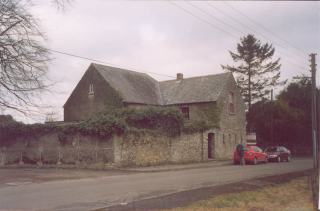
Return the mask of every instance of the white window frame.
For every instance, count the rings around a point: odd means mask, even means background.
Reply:
[[[92,83],[90,84],[89,85],[89,90],[88,94],[90,95],[94,95],[94,87]]]

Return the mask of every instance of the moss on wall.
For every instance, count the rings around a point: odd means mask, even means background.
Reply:
[[[210,103],[204,103],[192,105],[190,106],[191,114],[190,120],[187,120],[183,128],[183,132],[190,133],[201,131],[203,131],[214,128],[219,128],[220,115],[221,111],[221,105],[212,102]]]

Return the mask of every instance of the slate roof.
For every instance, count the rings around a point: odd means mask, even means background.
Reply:
[[[173,80],[158,82],[147,74],[114,67],[97,64],[92,64],[95,68],[112,87],[120,93],[123,98],[124,102],[158,105],[165,105],[180,104],[204,102],[216,101],[220,95],[228,80],[232,74],[230,73],[223,73],[219,74],[187,78],[179,81],[175,79]]]
[[[113,88],[119,92],[125,102],[138,103],[157,105],[161,104],[161,98],[160,94],[158,81],[146,74],[114,67],[97,64],[92,64],[95,68]]]
[[[222,73],[220,74],[210,75],[197,77],[187,78],[180,81],[176,80],[172,80],[160,82],[160,88],[163,100],[163,105],[178,104],[190,103],[205,102],[216,101],[226,84],[228,79],[231,75],[231,73]]]

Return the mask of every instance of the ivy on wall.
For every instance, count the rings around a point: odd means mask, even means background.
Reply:
[[[197,113],[198,119],[192,121],[185,124],[184,124],[183,128],[183,132],[187,133],[191,133],[200,131],[204,131],[213,128],[219,128],[220,115],[221,113],[222,107],[223,106],[216,103],[206,103],[208,104],[203,104],[198,106]]]
[[[181,112],[176,108],[167,108],[152,106],[147,107],[138,109],[122,108],[117,109],[109,107],[104,111],[96,114],[85,120],[72,123],[50,124],[26,124],[15,121],[10,115],[0,115],[0,145],[4,145],[8,144],[19,137],[35,137],[51,132],[58,132],[59,142],[64,143],[66,140],[66,135],[79,133],[85,135],[95,136],[107,139],[115,135],[120,135],[128,131],[147,130],[160,133],[169,136],[175,136],[179,135],[181,131],[190,133],[194,132],[203,131],[216,126],[217,118],[211,118],[211,115],[217,115],[217,109],[213,106],[211,111],[201,111],[204,112],[212,112],[212,114],[208,114],[213,121],[209,121],[206,117],[202,120],[190,121],[185,125]]]

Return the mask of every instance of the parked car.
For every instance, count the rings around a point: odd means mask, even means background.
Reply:
[[[282,146],[272,146],[274,147],[269,147],[265,149],[266,154],[267,152],[268,157],[268,161],[273,161],[280,162],[285,161],[290,162],[291,158],[291,151],[286,148]]]
[[[268,158],[266,153],[263,152],[263,150],[256,146],[246,146],[245,149],[245,164],[250,163],[255,165],[261,162],[267,163],[268,162]],[[240,163],[240,157],[238,154],[237,150],[235,150],[233,160],[234,160],[234,164],[236,164]]]

